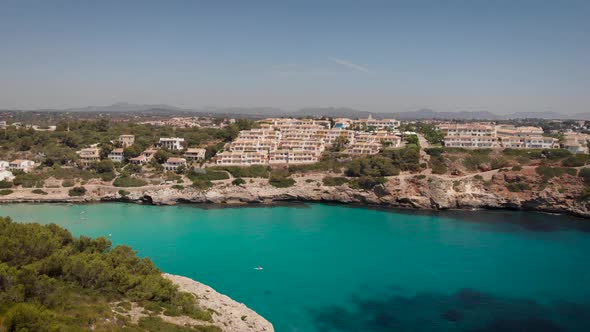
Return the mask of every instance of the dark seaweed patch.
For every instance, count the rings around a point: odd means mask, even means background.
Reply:
[[[357,296],[353,297],[348,305],[327,307],[311,311],[313,323],[319,331],[332,331],[355,332],[359,331],[374,332],[397,331],[459,331],[463,332],[520,331],[550,332],[565,331],[590,331],[590,303],[557,302],[550,304],[543,304],[527,298],[515,298],[499,296],[472,289],[462,289],[452,294],[430,293],[420,293],[414,296],[389,295],[378,298],[364,298]]]

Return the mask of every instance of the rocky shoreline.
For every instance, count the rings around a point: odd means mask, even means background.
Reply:
[[[531,169],[518,172],[503,172],[493,171],[460,177],[449,177],[434,175],[417,175],[407,174],[388,178],[388,182],[377,186],[370,190],[354,189],[346,184],[338,186],[326,186],[322,184],[323,173],[301,175],[296,177],[296,185],[285,188],[277,188],[269,185],[267,179],[248,179],[244,185],[232,185],[230,180],[216,181],[213,187],[206,190],[199,190],[195,188],[176,189],[171,186],[158,186],[131,188],[121,188],[105,185],[86,185],[87,193],[80,197],[69,197],[66,188],[45,189],[48,195],[35,195],[31,189],[17,189],[12,194],[0,197],[0,203],[39,202],[74,203],[116,201],[158,205],[172,205],[182,203],[203,203],[224,205],[269,204],[284,202],[325,202],[347,204],[367,205],[394,208],[440,210],[455,209],[515,209],[569,214],[590,219],[590,201],[578,198],[585,187],[578,177],[567,175],[549,180],[541,186],[539,176]],[[505,186],[516,181],[531,184],[531,190],[511,192]],[[121,189],[126,190],[123,196]]]
[[[213,325],[220,327],[223,331],[234,332],[275,332],[272,324],[242,303],[238,303],[227,296],[219,293],[209,286],[200,283],[189,278],[164,273],[163,276],[171,281],[178,286],[181,291],[190,293],[195,295],[201,307],[212,312],[213,321]],[[185,317],[175,317],[161,316],[168,322],[183,326],[204,323]]]

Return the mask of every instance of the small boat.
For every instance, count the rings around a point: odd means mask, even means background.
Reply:
[[[260,266],[258,266],[253,269],[258,270],[263,270],[263,267],[259,265]]]

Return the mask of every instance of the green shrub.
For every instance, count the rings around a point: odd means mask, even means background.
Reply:
[[[293,186],[296,182],[294,179],[287,177],[273,176],[271,175],[269,179],[269,184],[275,187],[280,188],[284,188]]]
[[[12,194],[13,192],[12,190],[8,189],[3,189],[1,190],[0,191],[0,195],[4,195],[3,196]]]
[[[113,183],[114,186],[119,187],[141,187],[147,185],[147,182],[141,179],[133,177],[127,176],[118,176]]]
[[[446,174],[448,170],[448,169],[444,161],[444,158],[440,155],[436,156],[431,156],[430,162],[430,166],[433,174]]]
[[[352,179],[349,183],[349,184],[352,188],[369,190],[380,184],[383,184],[387,182],[387,179],[383,177],[370,177],[364,176],[366,177],[361,177],[354,179]]]
[[[72,187],[76,184],[71,180],[66,180],[62,181],[62,187]]]
[[[131,192],[122,189],[118,191],[119,195],[120,195],[124,197],[129,195],[130,193]]]
[[[584,166],[588,161],[590,156],[586,154],[576,154],[571,156],[570,156],[565,159],[561,162],[562,166],[571,167],[577,167]]]
[[[4,181],[0,181],[0,189],[11,188],[13,185],[13,183],[9,181],[3,180]]]
[[[32,193],[37,194],[44,195],[48,195],[48,193],[40,189],[36,189],[32,190]]]
[[[323,185],[328,186],[339,186],[345,184],[349,182],[347,178],[343,177],[337,177],[327,176],[322,179],[322,181]]]
[[[540,166],[535,169],[536,173],[542,176],[545,181],[546,181],[554,177],[559,177],[563,175],[567,174],[575,176],[577,172],[575,169],[571,168],[557,167],[544,166]]]
[[[441,156],[445,150],[443,149],[445,148],[426,148],[424,149],[425,153],[426,153],[432,157],[434,157]]]
[[[44,183],[45,178],[43,174],[27,173],[15,173],[15,177],[12,183],[16,186],[21,186],[25,188],[42,187]]]
[[[230,173],[233,177],[238,178],[268,178],[269,174],[268,167],[261,165],[253,165],[248,167],[228,166],[217,166],[211,168],[218,170],[224,170]]]
[[[186,175],[193,181],[196,179],[211,181],[220,180],[225,180],[230,178],[226,171],[218,171],[207,169],[208,170],[204,170],[204,172],[191,171]]]
[[[1,331],[88,331],[96,329],[102,331],[193,331],[187,327],[165,323],[158,317],[144,317],[137,326],[121,316],[111,312],[112,302],[120,302],[119,311],[128,311],[132,302],[140,303],[146,309],[164,310],[204,321],[212,322],[211,313],[200,308],[193,295],[181,292],[172,282],[164,278],[149,258],[141,258],[128,246],[119,246],[112,248],[111,242],[104,237],[95,239],[83,236],[75,239],[70,232],[54,224],[47,225],[15,223],[8,218],[0,218],[0,277],[2,288],[0,295],[2,321],[0,327]],[[196,331],[220,332],[220,328],[205,326],[199,326]],[[114,321],[114,316],[128,324],[122,330],[121,321]]]
[[[526,183],[518,182],[514,182],[516,183],[507,183],[506,186],[507,189],[512,192],[521,192],[526,190],[530,190],[530,186]]]
[[[583,168],[579,170],[578,175],[578,176],[582,178],[587,185],[590,185],[590,168]]]
[[[478,170],[485,164],[490,163],[490,159],[489,155],[481,153],[479,154],[473,154],[466,157],[463,161],[463,165],[469,170],[474,171]]]
[[[496,158],[492,158],[491,161],[490,165],[492,169],[497,169],[502,168],[508,165],[508,161],[504,158],[502,157],[498,157]]]
[[[247,182],[243,179],[241,178],[237,178],[232,181],[232,184],[237,186],[245,184]]]
[[[83,196],[86,192],[87,191],[85,187],[74,187],[68,191],[69,196]]]
[[[196,178],[193,181],[193,187],[203,190],[207,189],[213,186],[213,184],[210,180],[206,179]]]
[[[521,171],[523,169],[522,166],[517,165],[512,167],[512,171]]]
[[[179,184],[175,184],[177,185],[173,185],[171,188],[178,190],[184,190],[184,186]]]
[[[99,175],[102,181],[109,182],[113,180],[116,176],[114,172],[106,172],[104,173],[100,173]]]

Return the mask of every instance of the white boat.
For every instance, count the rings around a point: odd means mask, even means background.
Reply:
[[[258,266],[253,269],[257,270],[263,270],[263,267],[262,266]]]

